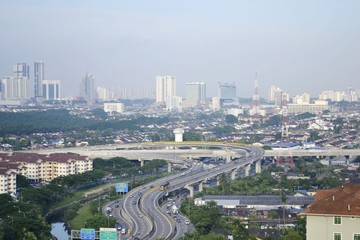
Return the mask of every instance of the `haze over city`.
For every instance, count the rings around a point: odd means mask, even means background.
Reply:
[[[54,79],[61,80],[62,96],[78,95],[80,82],[86,72],[94,74],[96,79],[96,86],[129,88],[133,91],[154,88],[156,75],[170,75],[176,77],[178,95],[183,95],[185,82],[201,81],[207,84],[208,96],[215,96],[218,82],[236,83],[238,96],[249,97],[253,95],[255,72],[258,72],[260,97],[266,97],[270,85],[277,85],[291,94],[307,92],[316,97],[323,90],[332,89],[341,90],[347,87],[359,88],[360,38],[360,3],[356,1],[341,2],[337,1],[203,1],[80,1],[0,1],[0,26],[1,30],[0,59],[0,77],[12,75],[12,66],[17,63],[26,62],[32,69],[34,61],[41,60],[45,62],[45,79]]]

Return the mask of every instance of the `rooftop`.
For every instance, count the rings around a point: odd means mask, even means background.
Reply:
[[[338,187],[333,189],[325,190],[318,190],[316,196],[315,201],[303,212],[308,215],[315,214],[326,214],[341,215],[356,216],[360,216],[360,184],[354,184],[350,183]]]

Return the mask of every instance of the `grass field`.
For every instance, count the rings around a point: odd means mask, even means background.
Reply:
[[[89,204],[85,204],[84,206],[80,208],[76,217],[70,221],[71,228],[74,229],[80,229],[85,227],[85,223],[86,219],[87,219],[93,216],[91,213],[90,208],[90,202]]]

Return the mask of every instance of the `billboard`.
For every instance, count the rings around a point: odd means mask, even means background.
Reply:
[[[118,193],[127,193],[128,191],[128,183],[117,183],[115,186],[117,194]]]

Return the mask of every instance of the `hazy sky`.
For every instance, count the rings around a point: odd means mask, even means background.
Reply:
[[[218,82],[236,83],[238,96],[249,97],[253,95],[255,72],[258,71],[259,90],[261,97],[266,97],[270,85],[274,85],[293,95],[309,92],[313,98],[318,95],[320,91],[329,89],[342,90],[348,87],[360,88],[360,1],[318,0],[303,0],[299,1],[285,0],[246,0],[127,0],[67,0],[58,1],[54,0],[0,0],[0,77],[11,75],[13,63],[24,62],[29,63],[33,74],[33,61],[42,59],[45,63],[45,79],[58,79],[62,81],[62,96],[77,95],[79,91],[79,83],[87,71],[96,75],[96,86],[130,88],[134,90],[155,88],[155,76],[160,75],[176,75],[178,95],[184,96],[185,82],[202,81],[207,84],[208,96],[215,96]]]

